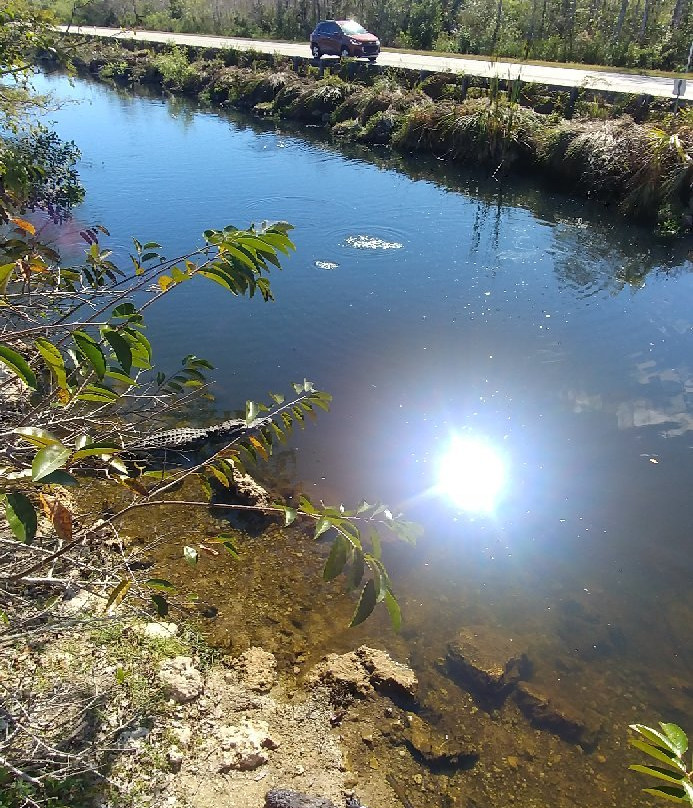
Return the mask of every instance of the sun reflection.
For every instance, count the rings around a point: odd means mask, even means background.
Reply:
[[[506,478],[506,462],[497,450],[481,439],[456,435],[452,439],[449,447],[441,459],[439,467],[438,490],[462,510],[478,513],[489,513],[494,510],[502,494]]]

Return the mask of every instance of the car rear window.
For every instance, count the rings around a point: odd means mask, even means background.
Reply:
[[[365,29],[359,24],[353,21],[348,21],[341,24],[342,31],[346,34],[363,34],[367,33],[366,29]]]

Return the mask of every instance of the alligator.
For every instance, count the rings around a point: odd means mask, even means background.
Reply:
[[[223,440],[229,442],[245,433],[253,431],[269,422],[269,418],[257,418],[249,426],[244,419],[231,419],[203,428],[181,427],[142,436],[135,440],[126,444],[124,448],[128,454],[145,454],[166,451],[184,451],[200,449],[205,443]]]

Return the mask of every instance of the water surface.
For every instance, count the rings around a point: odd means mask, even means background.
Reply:
[[[78,143],[83,153],[82,176],[89,193],[77,220],[108,225],[117,257],[127,257],[130,236],[161,242],[168,257],[187,249],[205,228],[282,218],[295,225],[296,252],[273,277],[275,304],[235,300],[211,284],[194,282],[174,291],[148,317],[158,363],[169,371],[187,352],[206,357],[216,366],[216,407],[224,413],[306,377],[334,395],[334,407],[280,456],[281,472],[310,495],[348,504],[380,498],[423,524],[426,533],[416,550],[385,548],[404,611],[406,630],[397,638],[379,621],[345,634],[321,614],[304,619],[319,650],[350,647],[369,638],[410,659],[422,677],[431,712],[463,723],[433,662],[463,625],[489,626],[512,634],[534,659],[536,680],[579,707],[587,701],[606,721],[597,759],[558,741],[536,753],[564,757],[549,785],[527,755],[525,805],[622,804],[624,792],[635,805],[638,782],[626,773],[625,727],[630,720],[678,720],[693,730],[691,556],[692,301],[691,242],[663,243],[604,209],[525,182],[510,184],[440,161],[352,149],[340,152],[315,132],[294,130],[173,100],[149,99],[51,76],[44,84],[79,105],[68,104],[53,114],[59,134]],[[437,489],[440,460],[455,434],[480,437],[499,451],[508,467],[504,496],[492,513],[473,515],[458,508]],[[513,766],[484,797],[504,799],[517,787]],[[218,564],[217,618],[223,626],[224,571]],[[511,753],[489,734],[490,765]]]

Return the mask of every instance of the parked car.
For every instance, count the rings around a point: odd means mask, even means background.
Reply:
[[[317,59],[324,55],[335,55],[345,58],[352,57],[356,58],[363,57],[367,58],[374,63],[380,52],[380,42],[378,38],[364,29],[361,25],[352,20],[341,21],[320,21],[310,36],[310,44],[313,57]]]

